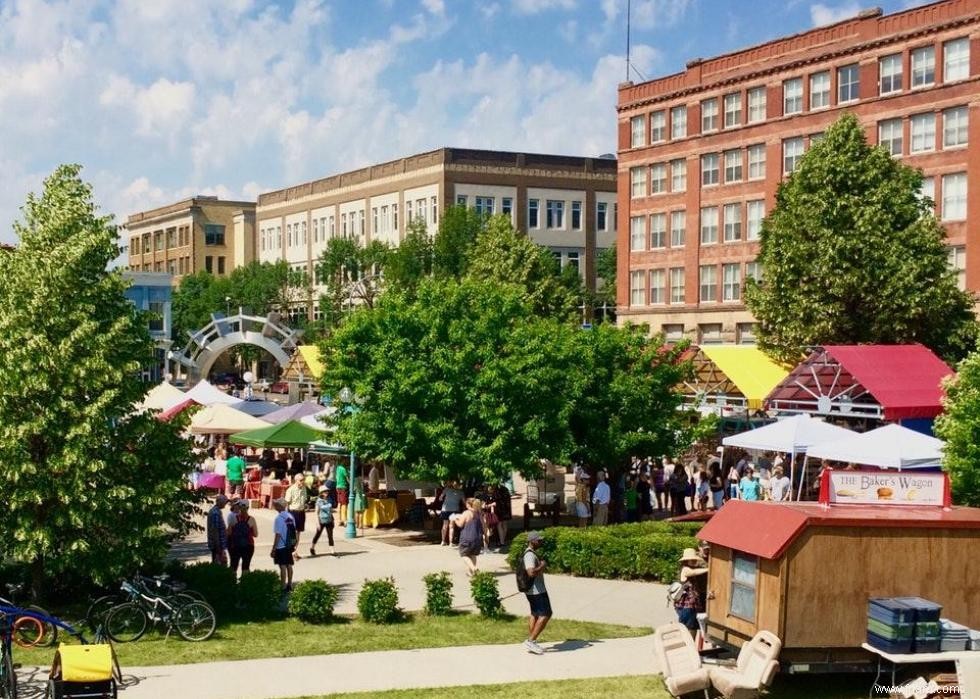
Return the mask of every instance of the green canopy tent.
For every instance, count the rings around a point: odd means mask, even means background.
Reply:
[[[255,447],[270,448],[307,448],[310,443],[322,437],[323,433],[296,420],[289,420],[282,423],[233,434],[228,438],[231,443]]]

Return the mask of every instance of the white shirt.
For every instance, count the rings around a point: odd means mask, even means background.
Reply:
[[[779,478],[770,479],[771,496],[773,501],[781,501],[785,500],[790,488],[790,480],[786,475]]]
[[[610,500],[610,486],[604,481],[600,481],[596,487],[592,499],[594,504],[609,504]]]
[[[276,549],[282,549],[286,547],[287,527],[287,521],[295,519],[286,510],[278,514],[274,522],[274,537]]]

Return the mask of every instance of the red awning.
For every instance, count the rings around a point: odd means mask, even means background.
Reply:
[[[168,421],[188,408],[195,405],[199,405],[200,404],[191,397],[180,402],[166,410],[157,414],[157,419],[161,421]]]

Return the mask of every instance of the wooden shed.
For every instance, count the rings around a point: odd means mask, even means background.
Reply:
[[[777,503],[733,500],[724,505],[700,532],[699,537],[710,544],[707,611],[707,637],[736,648],[762,628],[776,634],[783,642],[782,669],[803,671],[870,662],[870,656],[859,648],[866,639],[867,603],[870,597],[919,596],[943,605],[943,616],[976,629],[980,624],[980,508],[897,505],[825,505],[795,502]]]

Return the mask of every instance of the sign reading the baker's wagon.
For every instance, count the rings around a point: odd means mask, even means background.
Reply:
[[[820,502],[831,504],[854,504],[944,506],[948,505],[949,490],[948,477],[943,473],[892,472],[884,471],[879,472],[838,470],[826,470],[821,480]]]

